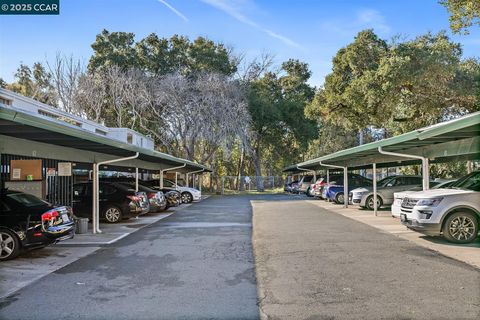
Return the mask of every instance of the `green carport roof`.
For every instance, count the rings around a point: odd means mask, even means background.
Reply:
[[[91,151],[123,157],[131,156],[138,152],[140,160],[156,163],[160,163],[175,166],[179,166],[185,164],[185,169],[196,170],[203,170],[209,173],[211,170],[205,166],[188,160],[179,158],[160,152],[143,148],[99,135],[73,125],[61,123],[31,114],[18,111],[0,106],[0,135],[5,135],[23,139],[83,150]]]
[[[319,163],[343,166],[347,166],[353,169],[359,169],[369,167],[376,162],[378,167],[405,165],[418,163],[420,161],[413,158],[409,159],[381,154],[378,150],[379,146],[386,151],[394,152],[427,157],[434,162],[442,162],[457,159],[480,159],[480,112],[476,112],[466,116],[409,132],[404,134],[340,151],[290,166],[284,169],[285,172],[300,172],[302,168],[314,170],[328,168]]]

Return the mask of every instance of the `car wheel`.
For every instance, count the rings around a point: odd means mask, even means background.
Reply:
[[[183,192],[181,195],[182,204],[183,203],[191,203],[193,201],[193,197],[191,193],[187,192]]]
[[[13,231],[6,229],[0,229],[0,261],[4,261],[16,258],[20,252],[20,242],[17,236]]]
[[[108,223],[116,223],[122,220],[122,212],[119,207],[113,206],[109,206],[105,211],[105,218]]]
[[[337,193],[335,197],[335,202],[338,204],[344,204],[344,194],[342,193]]]
[[[366,199],[365,206],[368,210],[374,210],[374,199],[373,194]],[[383,201],[382,198],[377,195],[377,209],[378,209],[383,205]]]
[[[455,212],[448,217],[444,224],[443,229],[443,234],[446,239],[451,242],[456,243],[466,243],[473,242],[477,238],[479,225],[477,217],[473,214],[468,212]]]

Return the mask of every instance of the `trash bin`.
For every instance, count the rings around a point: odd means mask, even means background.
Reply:
[[[75,219],[76,225],[76,233],[79,234],[83,234],[88,232],[88,218],[77,218]]]

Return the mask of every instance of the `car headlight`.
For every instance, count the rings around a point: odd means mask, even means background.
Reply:
[[[416,204],[418,206],[426,206],[435,207],[441,202],[443,198],[433,198],[429,199],[419,199]]]

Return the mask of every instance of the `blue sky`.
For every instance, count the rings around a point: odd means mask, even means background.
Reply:
[[[0,16],[0,76],[8,82],[12,81],[16,69],[21,62],[31,65],[36,61],[53,60],[57,52],[74,56],[87,62],[92,53],[91,44],[103,27],[110,31],[126,31],[135,33],[137,40],[153,32],[166,38],[176,34],[186,35],[191,38],[202,36],[221,42],[250,58],[265,52],[274,54],[278,64],[289,58],[296,58],[308,63],[313,73],[311,84],[322,85],[324,77],[331,70],[331,61],[338,49],[350,43],[357,32],[372,27],[378,35],[385,39],[400,34],[408,39],[430,31],[448,30],[448,15],[446,9],[435,0],[280,0],[91,0],[60,0],[60,16]],[[480,29],[473,27],[469,36],[452,36],[453,40],[462,43],[465,57],[480,56]]]

